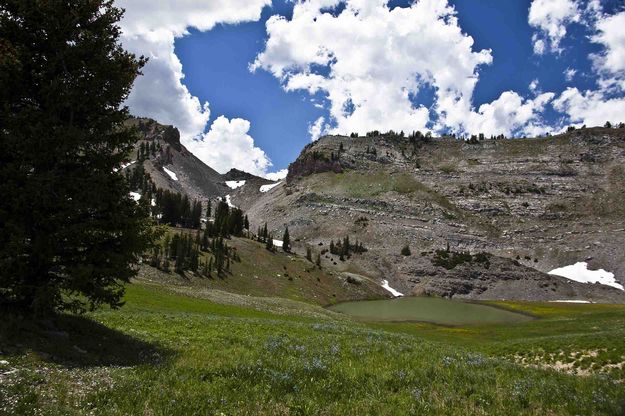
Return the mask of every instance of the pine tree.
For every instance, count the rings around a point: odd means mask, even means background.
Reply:
[[[18,0],[4,0],[0,6],[0,144],[0,213],[0,306],[13,310],[44,315],[55,310],[83,311],[104,303],[119,308],[124,290],[123,284],[137,273],[133,265],[139,255],[145,252],[152,238],[148,212],[128,197],[129,187],[121,171],[113,172],[127,159],[137,140],[132,130],[124,124],[129,114],[122,105],[145,60],[124,51],[119,42],[120,31],[116,26],[122,15],[122,10],[114,7],[112,1],[39,2]]]
[[[272,251],[274,250],[273,237],[272,235],[268,235],[268,236],[266,239],[266,246],[265,246],[267,250]]]
[[[283,251],[284,251],[288,253],[291,249],[290,242],[290,238],[288,228],[287,226],[283,235],[283,247],[282,245]]]
[[[248,217],[249,216],[245,215],[244,222],[244,229],[249,231],[250,227]]]
[[[199,265],[199,253],[197,249],[192,252],[189,263],[189,269],[192,271],[197,272]]]
[[[316,264],[321,270],[321,255],[319,252],[317,255]]]
[[[306,252],[306,259],[310,261],[311,263],[313,262],[312,257],[312,249],[309,247],[307,247]]]

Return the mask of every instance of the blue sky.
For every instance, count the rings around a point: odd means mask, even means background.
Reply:
[[[233,166],[260,174],[284,170],[310,140],[327,133],[365,132],[370,129],[425,130],[463,134],[483,133],[522,136],[556,132],[571,124],[602,124],[625,113],[625,41],[625,6],[618,0],[534,0],[518,1],[482,0],[421,0],[417,2],[394,0],[385,5],[379,0],[316,0],[296,3],[282,0],[234,0],[219,9],[195,1],[192,9],[164,15],[136,14],[131,9],[123,26],[129,49],[150,55],[152,60],[128,101],[132,112],[179,126],[190,150],[222,172]],[[129,9],[141,7],[136,1],[123,6]],[[164,91],[161,102],[156,85]],[[336,3],[328,8],[315,5]]]

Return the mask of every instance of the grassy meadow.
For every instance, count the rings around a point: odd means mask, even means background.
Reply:
[[[595,305],[517,304],[508,303],[497,306],[530,313],[540,318],[523,323],[456,327],[414,323],[377,323],[355,322],[340,314],[326,313],[323,319],[298,311],[293,304],[280,314],[255,308],[215,302],[174,292],[171,288],[143,282],[129,285],[125,305],[121,310],[100,310],[83,317],[65,316],[36,324],[13,319],[1,321],[0,328],[0,415],[336,415],[477,414],[620,415],[625,411],[625,392],[622,372],[600,371],[610,358],[623,363],[624,348],[625,308]],[[583,353],[606,348],[593,357],[600,363],[579,375],[540,366],[540,362],[522,363],[519,357],[546,358],[555,352]],[[307,304],[306,308],[322,310],[319,306]]]

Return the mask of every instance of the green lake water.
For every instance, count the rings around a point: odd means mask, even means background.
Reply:
[[[331,306],[331,310],[364,319],[376,321],[413,321],[428,322],[446,325],[464,325],[524,322],[533,319],[529,316],[486,305],[438,298],[424,297],[403,297],[397,299],[347,302]]]

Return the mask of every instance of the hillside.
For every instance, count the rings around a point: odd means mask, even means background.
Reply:
[[[246,207],[252,223],[268,222],[273,232],[280,233],[287,224],[301,254],[308,246],[319,252],[333,240],[346,236],[364,243],[368,251],[343,262],[326,254],[323,262],[338,271],[358,273],[379,280],[386,279],[400,292],[478,299],[625,301],[625,292],[603,285],[584,284],[545,274],[552,269],[586,261],[590,270],[603,269],[614,273],[617,283],[625,284],[625,207],[625,129],[589,128],[547,138],[478,141],[471,143],[448,138],[410,139],[396,136],[357,137],[329,136],[307,146],[289,169],[288,181],[261,195]],[[444,265],[436,251],[449,246],[450,253],[487,253],[488,261]],[[407,243],[413,255],[403,257],[399,251]],[[234,194],[234,204],[240,203]]]

